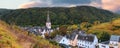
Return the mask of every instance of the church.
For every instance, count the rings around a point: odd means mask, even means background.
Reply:
[[[49,34],[54,31],[53,30],[52,28],[51,30],[51,23],[49,13],[49,11],[47,11],[47,15],[46,18],[47,16],[46,22],[46,26],[40,27],[41,26],[28,27],[20,27],[23,29],[29,32],[30,33],[36,34],[37,35],[41,35],[44,39],[45,37],[45,33]]]
[[[45,35],[43,34],[47,33],[49,34],[54,31],[51,29],[51,23],[49,15],[49,11],[48,10],[47,17],[45,29],[44,27],[43,30],[41,33],[42,33],[42,37],[45,37]]]

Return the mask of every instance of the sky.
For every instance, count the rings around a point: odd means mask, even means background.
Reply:
[[[85,5],[88,6],[93,6],[99,8],[106,9],[104,10],[109,10],[115,12],[120,12],[120,0],[1,0],[0,3],[0,8],[14,9],[26,8],[37,7],[73,7]]]

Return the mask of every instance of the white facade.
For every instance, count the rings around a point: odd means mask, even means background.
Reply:
[[[50,30],[48,31],[44,29],[41,33],[43,35],[41,35],[44,39],[45,37],[45,33],[50,33],[54,31],[52,30]]]
[[[112,35],[110,39],[109,43],[105,44],[103,43],[99,43],[99,48],[120,48],[120,36],[114,35]]]
[[[99,48],[111,48],[109,47],[114,48],[119,48],[118,44],[117,46],[116,46],[108,44],[105,44],[99,43]]]
[[[99,48],[109,48],[109,45],[107,44],[103,44],[99,43]]]
[[[119,42],[114,41],[110,41],[109,46],[110,44],[110,47],[118,48]]]
[[[69,45],[69,39],[68,39],[65,37],[63,37],[59,43],[60,43],[64,44]]]
[[[96,48],[97,43],[98,45],[98,40],[96,36],[94,37],[94,41],[92,42],[82,40],[78,40],[77,45],[79,46],[77,47],[88,48]]]
[[[50,22],[46,22],[46,27],[49,29],[51,29],[51,23]]]
[[[45,35],[46,31],[44,29],[42,33],[41,31],[42,35],[41,35],[44,39],[45,37]]]
[[[76,38],[76,40],[74,39],[73,44],[74,43],[76,43],[74,41],[76,41],[77,41],[76,46],[77,44],[78,48],[82,47],[85,48],[96,48],[97,43],[98,45],[98,40],[96,36],[94,34],[94,38],[92,42],[83,40],[80,40]],[[66,45],[70,45],[72,44],[70,44],[71,40],[67,38],[65,36],[63,37],[62,38],[58,43],[61,43]],[[72,45],[72,47],[73,46],[75,45]]]

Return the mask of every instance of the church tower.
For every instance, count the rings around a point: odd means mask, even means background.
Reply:
[[[49,11],[48,10],[47,15],[46,26],[48,29],[51,29],[51,24],[49,15]]]

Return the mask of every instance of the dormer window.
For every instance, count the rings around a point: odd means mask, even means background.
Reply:
[[[64,40],[63,41],[64,43]]]

